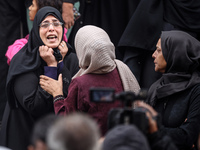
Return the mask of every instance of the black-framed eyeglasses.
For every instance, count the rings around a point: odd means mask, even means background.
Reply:
[[[55,27],[58,27],[63,25],[63,23],[61,22],[55,22],[51,23],[47,22],[44,22],[39,25],[41,28],[48,28],[51,24]]]

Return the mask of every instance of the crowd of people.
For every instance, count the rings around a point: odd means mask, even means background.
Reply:
[[[114,1],[92,0],[33,0],[24,1],[12,1],[8,8],[5,2],[0,2],[5,8],[13,9],[15,13],[8,20],[17,15],[16,22],[12,21],[11,25],[20,25],[14,36],[8,40],[10,27],[2,33],[2,38],[1,65],[3,81],[0,85],[0,101],[3,105],[0,105],[0,149],[23,150],[122,150],[200,150],[200,45],[200,3],[194,0],[177,2],[170,0],[165,2],[157,0],[145,1],[147,0],[126,1],[118,0]],[[106,89],[114,89],[113,101],[108,102],[97,102],[91,101],[91,88]],[[29,11],[29,20],[33,21],[32,29],[28,35],[25,16],[26,7]],[[73,8],[76,1],[80,3],[79,11],[81,15],[78,20],[74,20]],[[66,37],[67,30],[73,28],[70,37]],[[145,95],[140,96],[143,87],[147,91]],[[111,118],[113,123],[111,128],[108,126]],[[122,97],[117,96],[120,92]]]

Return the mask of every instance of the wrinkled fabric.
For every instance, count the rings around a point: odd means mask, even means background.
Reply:
[[[200,74],[199,70],[200,58],[200,42],[196,39],[187,33],[182,31],[163,31],[161,35],[161,46],[163,54],[163,55],[167,63],[166,69],[165,72],[159,80],[158,80],[150,87],[149,92],[149,96],[148,100],[151,105],[153,105],[157,99],[165,97],[181,91],[183,91],[192,87],[196,84],[200,83]]]
[[[92,73],[97,74],[103,74],[108,73],[115,69],[117,67],[118,70],[122,81],[123,85],[125,91],[131,91],[135,93],[136,94],[138,94],[140,88],[138,83],[135,77],[130,70],[124,63],[119,60],[115,59],[115,48],[109,37],[105,31],[98,27],[90,25],[89,25],[82,27],[77,33],[75,39],[75,47],[77,56],[79,60],[79,65],[80,69],[79,71],[73,78],[86,74]]]

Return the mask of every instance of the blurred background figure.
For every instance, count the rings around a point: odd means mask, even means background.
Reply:
[[[11,150],[11,149],[4,147],[0,146],[0,150]]]
[[[59,119],[51,128],[50,128],[48,133],[47,138],[48,149],[51,150],[100,150],[100,146],[98,141],[100,137],[100,134],[98,126],[95,121],[86,114],[80,113],[73,113]]]
[[[119,125],[110,130],[106,135],[104,140],[103,142],[102,149],[105,150],[150,150],[150,147],[147,139],[143,133],[134,125],[133,124],[131,125]]]
[[[54,114],[49,114],[45,116],[44,116],[37,121],[34,126],[31,136],[30,141],[31,139],[31,143],[28,147],[28,150],[45,150],[49,149],[47,147],[47,133],[49,129],[60,117]]]
[[[5,55],[7,49],[10,44],[11,44],[17,39],[24,37],[28,34],[28,31],[26,13],[25,0],[1,0],[0,3],[0,21],[1,19],[0,28],[0,55],[0,81],[1,79],[0,86],[0,127],[1,129],[1,124],[2,118],[6,103],[6,93],[5,91],[6,81],[8,69],[7,61]],[[26,2],[26,4],[28,8],[28,4]]]
[[[74,42],[75,36],[78,30],[82,27],[86,25],[93,25],[101,28],[106,31],[115,47],[116,58],[121,60],[123,57],[123,53],[120,53],[117,49],[117,45],[121,36],[129,21],[132,15],[136,9],[140,0],[125,0],[127,1],[119,0],[67,0],[63,0],[63,18],[66,24],[65,25],[66,28],[70,28],[74,23],[74,25],[70,34],[69,39],[69,44],[71,44],[73,48],[74,46]],[[73,4],[78,1],[80,4],[79,11],[81,15],[81,16],[78,20],[74,22],[73,11]]]

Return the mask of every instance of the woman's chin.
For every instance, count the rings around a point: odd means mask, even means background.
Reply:
[[[57,48],[59,44],[46,44],[47,47],[52,48]]]

